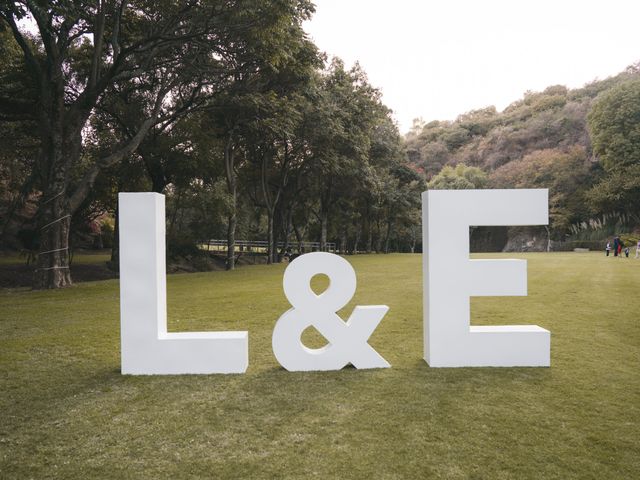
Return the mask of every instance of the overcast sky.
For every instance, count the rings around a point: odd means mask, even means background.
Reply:
[[[521,97],[526,90],[539,91],[550,85],[561,84],[570,87],[579,87],[592,80],[613,75],[640,59],[640,0],[476,0],[315,0],[316,14],[304,27],[320,49],[343,59],[349,67],[358,60],[368,75],[371,83],[382,91],[384,103],[391,108],[402,132],[409,130],[414,118],[422,117],[425,121],[454,119],[460,113],[494,104],[500,110]]]

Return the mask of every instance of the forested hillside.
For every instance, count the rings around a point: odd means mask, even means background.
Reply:
[[[461,114],[455,121],[435,121],[425,124],[417,122],[406,138],[407,155],[411,163],[425,175],[431,188],[550,188],[551,235],[554,240],[581,239],[581,234],[608,221],[609,226],[590,238],[605,236],[616,229],[629,230],[640,223],[639,214],[640,184],[638,167],[640,160],[640,64],[635,64],[616,76],[587,84],[582,88],[570,90],[561,85],[551,86],[540,92],[526,92],[523,98],[514,102],[499,113],[494,106]]]

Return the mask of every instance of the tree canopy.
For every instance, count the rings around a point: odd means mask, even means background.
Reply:
[[[227,268],[234,268],[236,235],[268,237],[270,262],[279,260],[278,242],[316,237],[322,245],[340,236],[342,250],[358,251],[358,243],[364,241],[367,249],[389,249],[393,240],[398,248],[416,241],[397,237],[391,225],[405,223],[418,203],[399,199],[394,189],[409,188],[414,196],[421,188],[421,179],[406,163],[399,134],[387,108],[359,65],[347,69],[338,58],[327,63],[300,26],[313,12],[313,4],[305,0],[241,0],[230,2],[208,0],[200,2],[0,2],[1,67],[0,115],[7,156],[0,173],[8,191],[0,206],[8,219],[3,226],[3,241],[16,240],[16,229],[30,229],[38,257],[34,287],[43,288],[70,285],[69,254],[73,233],[104,215],[117,215],[116,192],[129,189],[146,189],[167,194],[169,243],[176,246],[186,238],[193,244],[214,236],[228,238]],[[32,214],[19,217],[30,202]],[[117,234],[113,263],[117,266]]]
[[[328,59],[308,37],[301,26],[315,11],[308,0],[96,1],[0,1],[0,238],[4,246],[23,247],[37,254],[34,288],[54,288],[71,285],[70,250],[74,244],[86,244],[91,232],[104,230],[113,240],[112,266],[117,267],[117,192],[150,190],[167,195],[167,227],[169,251],[197,255],[208,238],[226,239],[226,268],[233,269],[239,256],[235,238],[267,240],[267,261],[276,262],[295,245],[302,253],[305,241],[316,240],[322,250],[332,241],[342,253],[416,251],[420,242],[420,193],[427,188],[551,188],[551,232],[556,239],[564,239],[575,225],[597,215],[621,212],[632,218],[640,203],[640,68],[635,64],[619,75],[572,90],[557,84],[539,92],[528,92],[500,113],[492,106],[463,113],[454,121],[417,122],[403,139],[388,108],[360,65],[346,66],[339,58]]]

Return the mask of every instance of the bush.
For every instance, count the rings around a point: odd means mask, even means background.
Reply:
[[[173,260],[180,258],[188,258],[201,256],[205,256],[207,254],[198,247],[195,242],[178,238],[168,240],[167,251],[167,258]]]
[[[216,265],[209,253],[199,248],[196,242],[185,239],[176,238],[168,240],[167,254],[168,271],[172,272],[183,271],[189,272],[202,271],[209,271],[215,268]]]
[[[636,234],[624,234],[620,235],[620,237],[621,241],[622,240],[625,247],[629,247],[630,249],[637,246],[638,242],[640,239],[640,235]]]

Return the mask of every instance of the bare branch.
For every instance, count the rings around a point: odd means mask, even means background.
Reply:
[[[103,42],[105,23],[105,17],[106,13],[102,1],[98,1],[98,6],[99,10],[96,21],[96,27],[94,33],[94,48],[91,63],[90,75],[88,81],[88,88],[93,89],[95,88],[99,73],[99,67],[102,60]]]
[[[150,129],[157,121],[157,117],[168,90],[163,89],[158,92],[152,113],[140,126],[135,135],[128,140],[122,143],[115,151],[103,158],[97,161],[89,168],[80,181],[78,186],[69,199],[69,207],[71,212],[74,212],[82,203],[91,189],[98,175],[104,168],[108,168],[132,153],[136,150]]]
[[[34,2],[26,0],[25,4],[29,9],[38,26],[39,32],[45,49],[49,58],[56,64],[59,60],[59,53],[57,45],[52,34],[52,19],[51,15],[46,15],[44,8]]]
[[[118,61],[120,54],[121,50],[120,43],[120,29],[121,21],[124,11],[126,5],[126,1],[122,0],[120,3],[117,14],[115,16],[115,20],[111,38],[111,44],[113,51],[113,57],[114,63]]]

